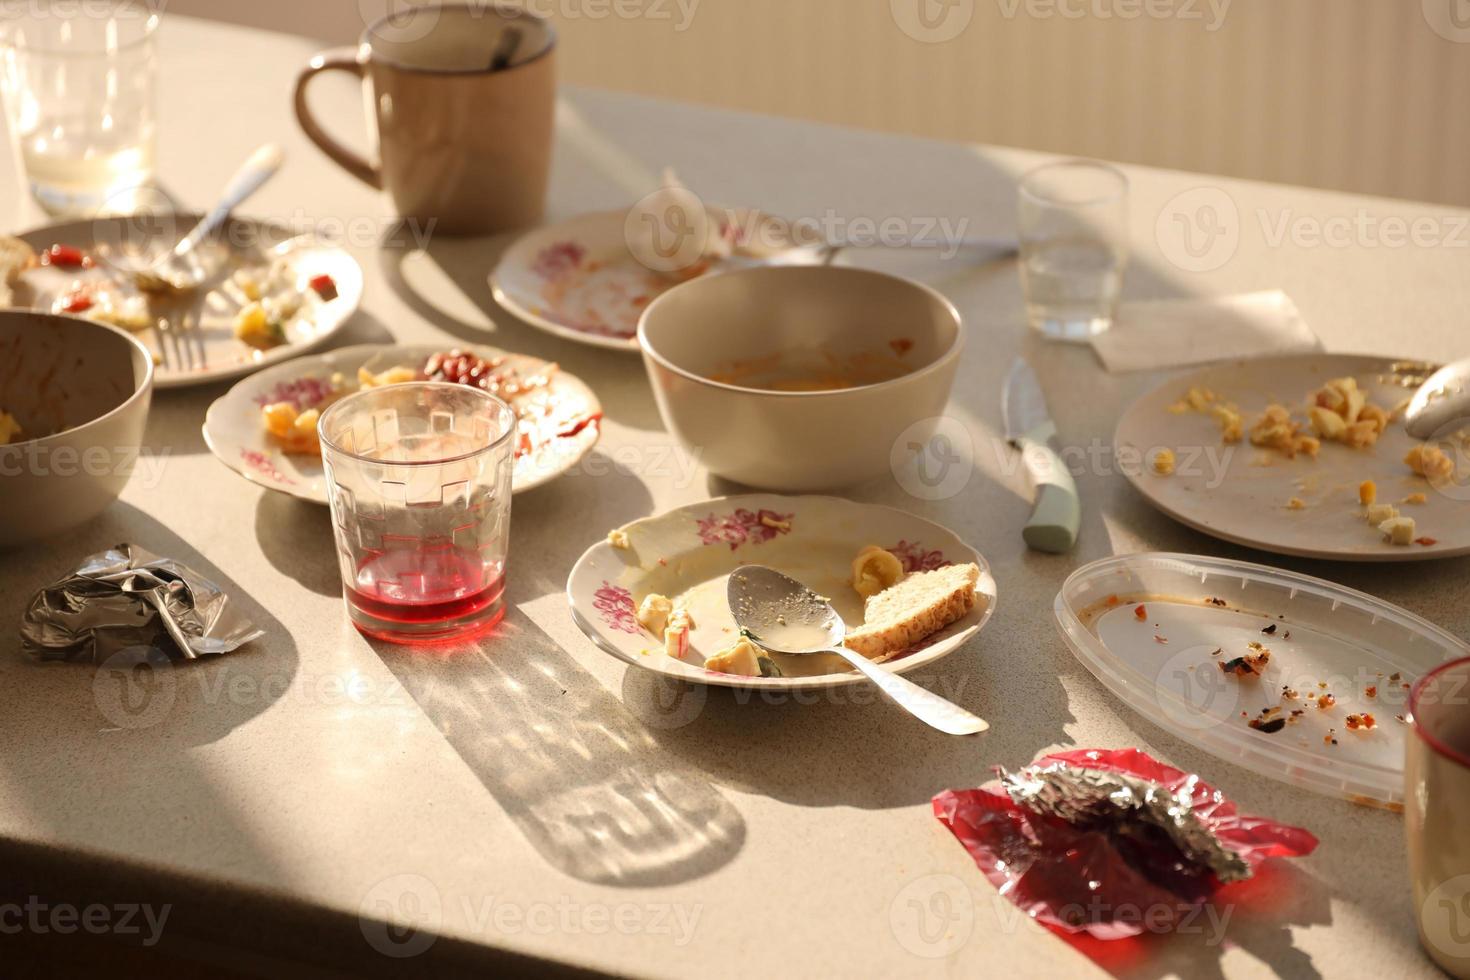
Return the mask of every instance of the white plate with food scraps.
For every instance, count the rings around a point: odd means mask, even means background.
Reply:
[[[628,664],[689,682],[715,686],[769,690],[823,689],[867,682],[837,656],[768,656],[783,676],[751,677],[705,669],[704,661],[740,639],[725,597],[729,575],[743,565],[765,564],[795,578],[829,599],[851,629],[863,622],[864,601],[851,584],[853,560],[864,549],[875,545],[897,556],[907,575],[973,562],[980,570],[973,606],[965,616],[885,661],[896,674],[918,670],[954,653],[984,628],[996,608],[996,584],[984,559],[950,530],[896,509],[823,496],[788,496],[759,494],[722,498],[685,506],[616,530],[627,540],[599,542],[580,557],[568,580],[567,593],[575,623],[598,647]],[[692,614],[694,622],[684,660],[667,655],[662,639],[640,625],[637,613],[646,596],[665,595]]]
[[[1149,502],[1169,516],[1206,534],[1261,550],[1309,558],[1371,562],[1418,561],[1470,554],[1470,444],[1458,437],[1430,441],[1454,467],[1453,475],[1432,480],[1415,472],[1404,459],[1421,444],[1403,429],[1402,408],[1427,372],[1426,366],[1367,356],[1310,354],[1217,365],[1170,381],[1136,401],[1121,417],[1114,440],[1119,467]],[[1252,444],[1252,430],[1273,402],[1291,411],[1290,426],[1301,426],[1299,439],[1313,434],[1310,405],[1329,382],[1352,377],[1369,405],[1379,406],[1390,419],[1373,445],[1359,448],[1324,439],[1315,458],[1308,451],[1289,453]],[[1371,483],[1376,505],[1413,521],[1395,544],[1380,527],[1388,512],[1371,514],[1359,495],[1365,483]],[[1231,407],[1238,410],[1242,432],[1238,443],[1226,443],[1224,430]],[[1163,475],[1153,465],[1162,450],[1174,453],[1174,473]],[[1198,412],[1188,404],[1191,390],[1213,398]]]
[[[185,387],[232,379],[312,350],[338,331],[358,308],[364,286],[361,268],[348,253],[330,244],[291,235],[288,230],[263,222],[232,218],[212,241],[199,246],[199,259],[212,273],[200,290],[185,302],[160,304],[139,291],[124,271],[173,246],[199,216],[183,214],[162,219],[115,217],[55,224],[18,235],[37,255],[10,288],[10,305],[93,318],[136,333],[155,355],[157,388]],[[181,313],[188,329],[173,336],[158,326],[162,311]]]
[[[519,395],[497,390],[518,412],[519,441],[512,486],[517,493],[545,484],[573,468],[596,444],[600,436],[602,409],[594,393],[579,379],[540,359],[483,346],[359,345],[287,362],[244,379],[209,407],[203,429],[205,441],[216,457],[237,473],[262,486],[320,504],[328,504],[327,488],[313,423],[303,426],[299,443],[294,425],[283,429],[285,438],[270,433],[266,426],[267,406],[290,405],[287,416],[322,410],[333,401],[360,388],[359,370],[378,376],[379,383],[422,379],[432,357],[457,352],[484,360],[498,380],[516,382],[531,379],[533,383]]]
[[[530,232],[508,247],[489,279],[495,299],[512,314],[541,329],[573,341],[615,350],[638,351],[637,326],[644,310],[654,299],[683,282],[702,275],[759,265],[779,252],[785,264],[821,262],[819,250],[777,249],[783,224],[757,212],[709,207],[702,229],[647,230],[636,251],[630,245],[630,225],[656,217],[650,208],[589,214]],[[741,239],[740,254],[721,259],[701,252],[697,241],[704,235],[716,241]]]
[[[1396,606],[1323,580],[1249,563],[1190,555],[1146,554],[1105,559],[1080,569],[1066,581],[1054,604],[1055,619],[1074,654],[1113,694],[1160,727],[1211,754],[1268,777],[1317,792],[1393,808],[1402,806],[1406,703],[1411,685],[1441,662],[1465,656],[1470,648],[1445,630]]]

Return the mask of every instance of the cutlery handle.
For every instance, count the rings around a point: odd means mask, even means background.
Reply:
[[[986,732],[989,727],[988,723],[970,712],[886,669],[854,651],[843,647],[835,647],[831,652],[841,656],[876,685],[895,702],[914,716],[937,730],[953,735],[968,735]]]
[[[236,207],[250,196],[278,172],[283,162],[284,155],[280,145],[269,143],[258,148],[239,168],[228,183],[219,201],[181,242],[174,249],[175,255],[184,256],[220,225]]]
[[[1080,499],[1075,482],[1063,461],[1046,442],[1022,438],[1017,444],[1036,489],[1033,511],[1023,530],[1023,539],[1032,550],[1060,555],[1074,549],[1080,530]]]
[[[310,81],[324,71],[342,71],[355,76],[360,80],[364,77],[364,66],[358,59],[356,49],[343,47],[315,54],[297,77],[294,94],[294,108],[298,121],[308,138],[332,160],[369,186],[381,190],[383,185],[380,169],[360,155],[348,149],[328,135],[312,115],[307,102],[307,88]]]
[[[924,239],[905,242],[900,245],[890,246],[882,242],[853,242],[833,241],[824,246],[829,264],[839,252],[851,249],[868,249],[894,247],[913,250],[954,252],[975,251],[993,253],[992,258],[998,259],[1013,256],[1019,253],[1019,243],[1015,238],[995,237],[967,237],[949,241]]]

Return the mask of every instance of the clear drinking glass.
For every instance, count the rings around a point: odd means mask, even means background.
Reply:
[[[399,644],[460,639],[489,630],[503,615],[517,415],[505,402],[479,389],[454,384],[412,383],[364,390],[334,404],[320,417],[319,428],[346,605],[352,622],[367,635]]]
[[[1111,328],[1128,258],[1128,180],[1119,170],[1106,164],[1079,160],[1045,165],[1022,177],[1019,194],[1019,227],[1023,288],[1030,325],[1049,339],[1082,342]]]
[[[156,32],[160,16],[145,4],[123,0],[88,0],[78,3],[27,3],[0,22],[0,79],[12,140],[16,143],[33,197],[49,214],[70,216],[130,212],[138,190],[152,178],[155,150]]]

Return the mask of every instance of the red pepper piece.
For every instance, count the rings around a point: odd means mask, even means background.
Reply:
[[[43,252],[40,258],[41,264],[65,268],[75,268],[90,267],[91,261],[87,255],[76,247],[62,244],[54,244]]]
[[[331,301],[339,295],[335,282],[330,275],[323,274],[312,277],[309,281],[310,288],[318,294],[324,301]]]

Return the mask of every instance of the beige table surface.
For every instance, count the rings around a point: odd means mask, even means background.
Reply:
[[[161,176],[187,202],[202,206],[258,141],[283,141],[289,164],[248,210],[346,231],[368,276],[363,309],[341,341],[488,342],[557,360],[597,388],[609,414],[602,446],[584,468],[515,502],[510,613],[501,637],[452,657],[370,646],[345,622],[325,510],[247,484],[209,455],[198,431],[206,407],[225,387],[157,394],[146,447],[165,459],[155,480],[134,479],[108,514],[55,542],[0,556],[0,622],[15,623],[29,595],[87,553],[125,539],[194,564],[238,594],[268,633],[248,650],[124,691],[83,667],[30,664],[8,631],[0,647],[0,880],[50,901],[171,902],[165,942],[262,973],[291,962],[377,973],[478,966],[519,954],[591,970],[653,976],[895,975],[1400,976],[1432,973],[1415,940],[1400,817],[1293,790],[1196,751],[1115,701],[1058,640],[1050,609],[1059,584],[1083,562],[1119,553],[1174,549],[1260,560],[1323,575],[1384,597],[1468,636],[1467,560],[1391,568],[1285,561],[1217,543],[1156,515],[1115,474],[1083,474],[1083,537],[1074,557],[1042,557],[1022,547],[1027,488],[999,445],[999,382],[1016,352],[1033,357],[1067,446],[1106,442],[1119,410],[1158,376],[1106,376],[1086,349],[1045,347],[1024,335],[1015,267],[889,255],[866,260],[935,282],[964,312],[970,341],[950,414],[972,434],[976,470],[962,493],[937,503],[915,499],[888,477],[850,492],[946,522],[990,558],[1000,585],[999,611],[984,635],[925,679],[994,722],[978,741],[937,736],[860,692],[796,703],[751,703],[719,691],[663,692],[587,642],[568,619],[562,587],[573,560],[612,525],[732,489],[674,464],[637,358],[563,343],[497,309],[484,279],[504,241],[431,240],[427,249],[377,246],[393,234],[386,202],[336,169],[300,136],[289,110],[289,82],[312,48],[300,39],[171,18],[163,30]],[[983,783],[993,765],[1019,766],[1052,746],[1139,746],[1222,785],[1245,809],[1311,828],[1323,842],[1314,857],[1273,867],[1250,903],[1231,908],[1223,943],[1212,928],[1125,946],[1073,945],[1017,917],[928,810],[934,792]],[[1443,358],[1466,353],[1470,282],[1465,214],[1417,205],[1133,168],[1135,261],[1126,289],[1134,299],[1286,288],[1329,349]],[[1011,233],[1015,175],[1038,159],[1034,154],[882,136],[576,90],[564,97],[551,216],[626,205],[665,164],[711,198],[795,215],[970,219],[969,234]],[[1190,273],[1166,204],[1180,211],[1224,202],[1238,211],[1239,251],[1215,270]],[[360,132],[358,93],[322,85],[322,111],[345,132]],[[1444,242],[1394,245],[1376,236],[1418,217]],[[36,222],[5,163],[4,227]],[[1332,218],[1350,222],[1347,244],[1315,245],[1299,231]],[[427,930],[397,947],[372,916],[417,922]],[[1275,240],[1283,219],[1299,234]]]

